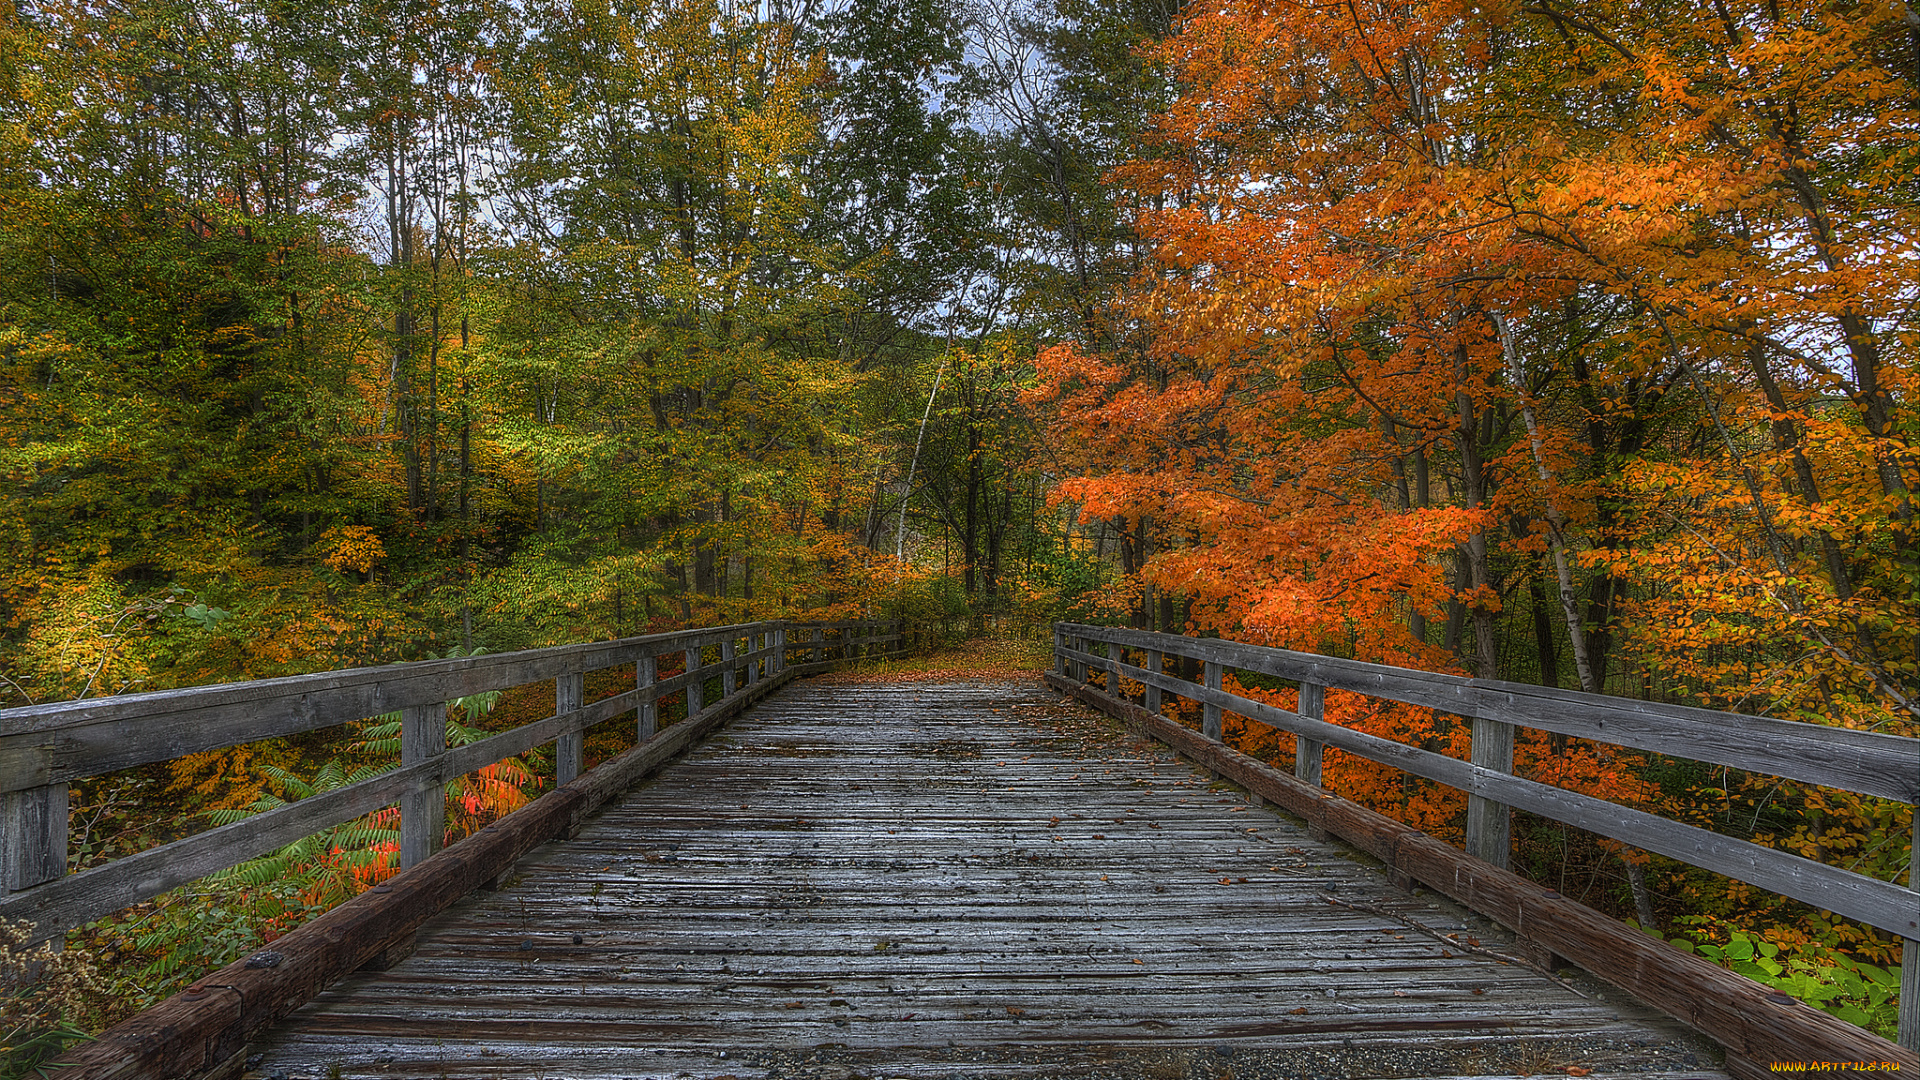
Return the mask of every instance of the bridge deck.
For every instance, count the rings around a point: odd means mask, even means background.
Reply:
[[[534,851],[507,890],[471,897],[424,928],[416,954],[387,972],[354,975],[259,1041],[249,1077],[1002,1077],[1047,1076],[1196,1077],[1584,1075],[1720,1076],[1709,1044],[1615,993],[1499,961],[1512,945],[1477,916],[1397,890],[1342,848],[1212,785],[1206,775],[1029,683],[845,685],[798,683],[590,821],[578,837]]]

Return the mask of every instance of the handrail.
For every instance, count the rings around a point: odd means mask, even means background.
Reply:
[[[1328,745],[1468,793],[1467,852],[1503,870],[1507,862],[1509,810],[1515,807],[1745,882],[1904,938],[1901,1042],[1911,1049],[1920,1043],[1920,893],[1906,887],[1512,774],[1513,728],[1526,727],[1912,803],[1920,802],[1920,739],[1420,671],[1232,642],[1113,627],[1058,622],[1055,627],[1057,678],[1089,687],[1094,671],[1104,672],[1106,696],[1123,700],[1121,679],[1142,683],[1144,711],[1159,715],[1165,693],[1201,703],[1203,737],[1222,746],[1223,711],[1296,735],[1295,777],[1320,788],[1322,749]],[[1467,762],[1327,722],[1322,713],[1328,687],[1434,709],[1472,719],[1472,755]],[[1300,684],[1300,707],[1290,711],[1220,689],[1227,669],[1278,677]],[[1164,672],[1169,655],[1202,662],[1201,684]],[[1139,665],[1127,662],[1129,649],[1141,653]]]
[[[689,718],[729,710],[765,681],[827,670],[873,646],[897,648],[904,638],[901,624],[877,619],[817,623],[758,622],[483,656],[427,661],[0,710],[0,918],[35,922],[38,941],[396,802],[401,808],[401,866],[410,868],[438,850],[444,828],[444,783],[547,742],[556,746],[556,787],[581,774],[587,728],[633,712],[639,745],[656,739],[660,705],[678,698]],[[402,713],[401,762],[380,775],[68,875],[67,783],[121,769],[397,712]],[[445,746],[446,703],[457,698],[549,680],[556,684],[554,714],[465,746]],[[585,675],[612,667],[632,667],[634,688],[590,703],[582,700]],[[684,658],[684,672],[658,679],[658,660],[673,654]],[[791,642],[795,630],[810,635],[806,642]]]

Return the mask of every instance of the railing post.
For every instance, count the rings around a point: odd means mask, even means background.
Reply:
[[[824,627],[816,626],[811,629],[810,640],[809,663],[817,664],[824,660]]]
[[[1116,697],[1121,696],[1120,674],[1118,668],[1120,648],[1115,642],[1107,642],[1106,690],[1109,695]]]
[[[584,758],[584,730],[575,730],[559,736],[556,742],[556,786],[566,785],[582,772]],[[583,702],[583,673],[568,673],[556,677],[556,715],[564,715],[579,710]]]
[[[1056,623],[1052,630],[1055,667],[1058,674],[1063,678],[1070,677],[1070,665],[1065,653],[1067,642],[1066,636]]]
[[[645,742],[657,733],[657,696],[652,688],[657,679],[657,659],[651,652],[644,652],[636,659],[636,686],[641,698],[636,710],[636,737],[638,742]]]
[[[1208,701],[1203,705],[1203,736],[1216,741],[1223,741],[1223,723],[1222,710],[1218,704]],[[1208,689],[1219,690],[1223,688],[1223,667],[1218,661],[1206,660],[1204,670],[1204,684]]]
[[[1297,735],[1294,772],[1297,779],[1314,786],[1322,786],[1322,776],[1324,743]],[[1302,682],[1299,688],[1297,715],[1303,719],[1319,721],[1324,719],[1324,685]]]
[[[1899,1045],[1909,1050],[1920,1051],[1920,941],[1912,937],[1903,939],[1901,971],[1902,975],[1896,1038]],[[1920,834],[1920,806],[1916,806],[1913,820],[1908,885],[1910,890],[1920,891]]]
[[[1324,744],[1319,741],[1295,735],[1295,772],[1296,779],[1316,787],[1324,787],[1323,774]],[[1325,686],[1319,684],[1301,682],[1296,711],[1300,718],[1319,721],[1324,719]],[[1329,834],[1319,826],[1309,825],[1309,837],[1318,840],[1326,840]]]
[[[401,798],[401,869],[411,868],[442,848],[445,829],[445,777],[432,776],[414,784]],[[401,724],[401,766],[405,767],[441,757],[446,751],[447,706],[442,701],[403,709]]]
[[[1469,793],[1466,832],[1466,849],[1469,854],[1502,869],[1507,867],[1510,850],[1510,808],[1503,804]],[[1512,725],[1480,717],[1471,719],[1471,765],[1505,774],[1512,772],[1514,736]]]
[[[769,632],[769,639],[772,643],[772,655],[770,661],[770,672],[776,676],[786,669],[786,658],[787,640],[785,624],[781,624]]]
[[[1144,706],[1149,713],[1159,714],[1162,706],[1160,687],[1148,681],[1144,691]],[[1163,669],[1163,653],[1159,650],[1146,650],[1146,669],[1152,673],[1160,673]]]
[[[67,784],[54,784],[0,794],[0,896],[64,877],[66,870],[68,841],[69,797]]]
[[[704,707],[703,650],[702,646],[696,645],[685,650],[685,660],[688,684],[685,690],[687,710],[687,717],[691,718]]]
[[[732,695],[736,689],[736,639],[731,636],[722,640],[720,645],[721,657],[721,695],[723,699]]]

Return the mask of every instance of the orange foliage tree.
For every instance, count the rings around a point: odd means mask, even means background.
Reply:
[[[1917,678],[1912,416],[1900,403],[1915,360],[1907,313],[1920,291],[1914,176],[1915,47],[1903,5],[1725,0],[1707,10],[1620,0],[1574,6],[1531,0],[1374,0],[1338,5],[1234,0],[1193,10],[1154,54],[1177,89],[1147,154],[1115,171],[1121,195],[1158,257],[1124,306],[1140,346],[1047,353],[1035,404],[1050,411],[1074,471],[1056,490],[1088,516],[1152,520],[1167,538],[1142,573],[1160,588],[1194,598],[1193,626],[1264,643],[1577,687],[1665,695],[1832,724],[1911,731]],[[1803,791],[1791,814],[1761,817],[1759,787],[1746,794],[1757,839],[1898,874],[1903,813],[1871,801]],[[1520,748],[1521,768],[1627,801],[1656,797],[1623,757],[1545,742]],[[1447,724],[1341,717],[1449,749]],[[1703,782],[1670,794],[1695,805]]]

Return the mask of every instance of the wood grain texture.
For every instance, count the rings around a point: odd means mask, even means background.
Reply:
[[[1298,714],[1217,690],[1123,665],[1122,673],[1137,681],[1159,680],[1166,689],[1219,706],[1253,720],[1456,788],[1485,801],[1523,809],[1719,873],[1903,936],[1920,930],[1920,903],[1913,892],[1898,885],[1603,800],[1548,785],[1330,723],[1303,718]]]
[[[0,710],[0,792],[34,788],[215,749],[322,728],[479,693],[632,663],[642,654],[653,656],[698,649],[764,632],[774,624],[760,623],[685,631],[527,651],[447,659],[57,703]],[[897,623],[830,623],[885,639],[900,634]]]
[[[403,766],[396,770],[65,877],[66,789],[58,786],[58,813],[45,790],[0,794],[0,871],[17,858],[32,864],[14,877],[14,891],[0,889],[0,917],[34,921],[37,936],[47,937],[278,848],[317,831],[403,801],[403,865],[412,866],[436,850],[444,816],[440,786],[452,779],[550,742],[556,742],[561,785],[577,776],[584,729],[634,710],[662,688],[687,677],[614,694],[582,707],[580,676],[563,673],[555,677],[557,714],[465,746],[428,752],[435,739],[444,740],[445,703],[436,701],[403,709]],[[708,639],[722,641],[723,630],[640,639],[645,649]],[[702,709],[696,698],[696,713],[735,710],[746,699],[743,692]],[[766,680],[753,686],[757,697]]]
[[[1510,724],[1753,771],[1912,803],[1920,801],[1920,740],[1782,720],[1513,683],[1473,679],[1229,642],[1122,628],[1064,624],[1068,634],[1223,663],[1229,667],[1433,708],[1463,716],[1479,716]]]
[[[342,976],[375,959],[394,956],[425,921],[465,895],[500,877],[521,855],[555,836],[572,834],[593,811],[711,733],[725,721],[784,685],[785,679],[768,680],[672,727],[445,850],[274,941],[272,963],[238,962],[204,977],[191,988],[109,1029],[96,1040],[68,1052],[62,1060],[72,1065],[56,1074],[68,1080],[126,1078],[166,1080],[194,1076],[230,1060],[256,1031],[288,1014]]]
[[[255,1077],[851,1077],[1509,1075],[1550,1062],[1658,1076],[1717,1076],[1711,1047],[1643,1007],[1586,983],[1564,983],[1499,958],[1510,946],[1495,929],[1457,908],[1397,891],[1343,847],[1311,841],[1300,826],[1252,807],[1193,768],[1027,683],[792,686],[562,841],[525,855],[508,890],[471,897],[421,929],[416,953],[387,972],[355,974],[256,1042]]]
[[[58,878],[66,872],[69,820],[69,791],[65,783],[18,791],[0,792],[0,897]]]
[[[1135,725],[1136,729],[1381,859],[1394,871],[1448,895],[1691,1025],[1748,1061],[1882,1061],[1895,1063],[1900,1071],[1920,1069],[1919,1055],[1680,950],[1523,878],[1472,857],[1431,836],[1324,791],[1133,705],[1086,686],[1048,675],[1049,685]]]

